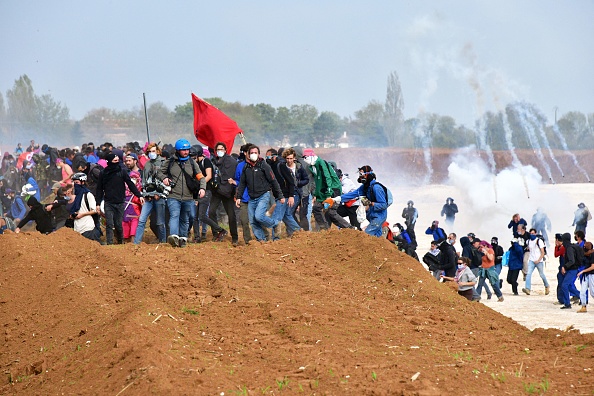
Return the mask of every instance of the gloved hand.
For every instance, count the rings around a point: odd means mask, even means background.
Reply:
[[[339,204],[341,203],[341,196],[338,196],[331,199],[336,203]]]
[[[366,197],[362,197],[361,200],[361,204],[365,206],[369,206],[371,203],[371,201]]]
[[[325,210],[333,206],[335,201],[331,198],[328,198],[323,201],[323,204]]]

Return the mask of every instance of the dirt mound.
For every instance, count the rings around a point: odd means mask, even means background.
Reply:
[[[48,236],[32,233],[0,235],[0,261],[4,269],[0,282],[0,317],[5,333],[0,363],[5,375],[1,394],[179,394],[278,394],[286,391],[313,394],[483,394],[516,394],[552,392],[585,394],[593,390],[594,335],[583,335],[576,331],[536,330],[532,332],[485,306],[462,299],[450,285],[436,283],[419,263],[396,251],[391,243],[349,230],[297,234],[293,239],[232,249],[230,243],[206,243],[175,250],[167,245],[101,246],[87,240],[67,228]]]

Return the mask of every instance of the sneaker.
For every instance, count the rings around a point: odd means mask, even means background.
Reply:
[[[550,287],[545,287],[545,295],[549,295],[550,291]]]
[[[586,306],[581,306],[580,310],[577,311],[577,313],[586,313],[587,311],[587,310]]]
[[[498,298],[498,302],[503,302],[504,301],[504,297],[502,296]]]
[[[513,295],[517,296],[520,294],[518,292],[514,292]]]
[[[227,234],[227,231],[223,229],[220,231],[219,231],[216,237],[215,241],[218,242],[222,242]]]
[[[237,247],[238,245],[238,240],[232,240],[232,245],[233,247]]]
[[[579,304],[580,302],[580,298],[575,296],[573,298],[572,296],[570,300],[572,304]]]
[[[559,309],[570,309],[572,308],[571,305],[568,306],[566,305],[563,306]]]
[[[492,296],[493,295],[488,295],[487,300],[491,300]]]
[[[503,284],[503,280],[500,279],[499,284],[499,288],[501,289]]]
[[[179,239],[178,235],[169,235],[168,239],[167,237],[167,242],[173,247],[179,247]]]
[[[524,288],[522,288],[522,290],[525,294],[530,295],[530,289]]]
[[[558,301],[556,301],[552,304],[557,305],[563,305],[563,303]]]
[[[180,248],[185,248],[187,245],[187,238],[185,237],[180,237],[178,243]]]

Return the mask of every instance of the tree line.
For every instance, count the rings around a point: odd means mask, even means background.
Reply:
[[[388,76],[385,102],[372,100],[347,118],[330,111],[321,112],[314,106],[309,104],[276,107],[263,103],[246,105],[239,102],[229,102],[217,97],[204,99],[221,110],[239,124],[248,140],[263,146],[285,146],[334,147],[345,142],[349,147],[458,148],[474,144],[480,147],[483,141],[494,150],[508,150],[512,144],[514,148],[533,148],[535,135],[539,146],[546,146],[544,138],[548,139],[551,148],[564,148],[559,136],[563,137],[570,150],[594,148],[594,113],[585,114],[574,110],[565,114],[554,124],[547,124],[545,118],[533,104],[522,104],[523,111],[530,113],[529,122],[518,113],[516,104],[510,104],[502,111],[485,113],[475,126],[469,127],[458,123],[450,116],[433,113],[424,113],[408,119],[403,118],[404,99],[397,73],[393,72]],[[147,141],[144,108],[138,107],[127,110],[100,108],[91,110],[80,120],[71,119],[68,107],[47,94],[39,96],[34,91],[33,84],[27,75],[20,76],[4,96],[0,91],[0,143],[13,144],[18,141],[25,143],[29,137],[51,142],[59,146],[70,146],[88,141],[121,143],[136,140],[140,142]],[[189,101],[171,110],[161,102],[150,103],[147,110],[152,140],[171,143],[182,135],[193,134],[193,104]]]

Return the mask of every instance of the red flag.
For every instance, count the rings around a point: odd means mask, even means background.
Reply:
[[[192,98],[194,113],[194,128],[196,138],[201,142],[214,149],[217,142],[222,142],[226,144],[228,154],[231,153],[236,135],[242,132],[236,122],[227,116],[219,109],[198,97],[192,93]]]

